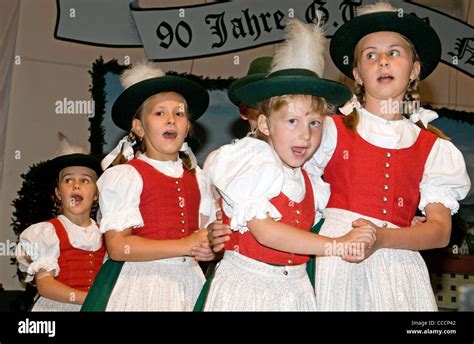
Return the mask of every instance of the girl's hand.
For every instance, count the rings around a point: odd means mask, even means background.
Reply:
[[[188,255],[190,256],[194,256],[192,252],[194,248],[200,246],[201,241],[202,242],[208,242],[208,231],[205,229],[199,229],[184,239],[189,248],[189,252]]]
[[[191,250],[191,256],[195,256],[193,257],[198,261],[210,261],[216,259],[216,256],[213,251],[210,243],[207,239],[206,241],[202,242],[197,246],[193,246]]]
[[[412,219],[411,224],[411,226],[413,226],[421,224],[425,222],[426,222],[426,217],[424,216],[416,216]]]
[[[363,219],[358,219],[352,223],[354,229],[346,235],[346,236],[352,233],[356,236],[355,242],[351,242],[350,249],[345,251],[345,254],[341,258],[348,262],[353,262],[357,263],[362,261],[366,259],[371,255],[379,248],[377,244],[377,232],[380,228],[370,221]],[[371,235],[367,236],[368,232]]]
[[[224,243],[230,240],[230,235],[232,232],[229,225],[223,223],[223,215],[221,210],[216,211],[216,219],[213,223],[209,224],[207,228],[208,232],[208,238],[211,244],[213,251],[217,253],[224,249]]]

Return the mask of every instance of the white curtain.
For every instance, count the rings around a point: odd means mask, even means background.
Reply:
[[[4,162],[5,152],[5,145],[6,133],[10,95],[11,84],[15,60],[15,46],[19,20],[20,10],[20,0],[0,0],[0,194],[3,186],[2,182]]]

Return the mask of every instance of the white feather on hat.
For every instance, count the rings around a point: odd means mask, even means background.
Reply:
[[[133,67],[125,71],[120,77],[122,86],[126,89],[131,86],[139,82],[149,79],[165,76],[165,73],[159,68],[157,63],[150,62],[144,61],[145,62],[140,62],[133,65]]]
[[[357,14],[358,16],[372,13],[383,12],[395,12],[398,10],[392,6],[389,2],[385,1],[380,1],[373,4],[367,5],[362,7],[357,10]]]
[[[56,151],[55,156],[56,157],[73,154],[89,154],[89,151],[85,147],[77,145],[71,145],[68,141],[65,135],[60,132],[58,132],[58,134],[60,141],[59,145],[59,149]]]
[[[285,42],[278,48],[274,55],[272,68],[270,73],[280,70],[294,68],[308,69],[316,73],[319,77],[323,77],[325,65],[324,56],[324,52],[327,46],[327,40],[325,37],[323,27],[320,25],[321,21],[319,17],[317,23],[312,23],[306,24],[296,19],[292,19],[288,20],[286,28]]]

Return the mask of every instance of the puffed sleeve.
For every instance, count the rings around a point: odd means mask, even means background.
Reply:
[[[211,212],[212,204],[212,197],[210,188],[208,186],[206,175],[206,171],[197,166],[196,169],[196,176],[198,183],[201,199],[200,203],[199,212],[202,215],[209,217]]]
[[[215,190],[212,186],[209,175],[209,167],[211,163],[219,150],[215,150],[208,154],[203,166],[204,175],[206,179],[206,197],[204,201],[203,207],[203,211],[206,211],[209,215],[208,221],[205,227],[207,227],[211,223],[216,220],[216,211],[221,208],[218,203],[220,196]]]
[[[314,224],[318,223],[321,219],[323,217],[322,213],[325,208],[326,207],[330,197],[330,184],[323,181],[322,176],[312,174],[308,172],[309,177],[312,185],[314,197],[316,214],[315,212],[315,220]]]
[[[247,222],[253,219],[263,219],[270,217],[276,220],[281,219],[281,214],[269,201],[281,193],[283,185],[284,175],[280,159],[268,144],[260,140],[252,138],[244,138],[235,143],[223,146],[216,152],[209,164],[209,172],[210,183],[216,187],[223,199],[223,210],[231,220],[231,229],[243,233],[248,231]]]
[[[449,141],[441,139],[437,139],[428,157],[420,187],[421,198],[420,199],[419,208],[424,214],[426,205],[430,203],[440,203],[451,210],[451,214],[455,214],[459,208],[459,201],[465,198],[470,189],[471,183],[466,168],[465,162],[462,153]]]
[[[24,281],[27,282],[34,280],[35,275],[40,269],[44,269],[48,271],[54,271],[54,277],[59,274],[59,270],[58,259],[60,254],[59,241],[53,225],[48,222],[42,222],[30,226],[21,233],[19,240],[19,245],[17,245],[15,254],[18,261],[20,271],[28,273]]]
[[[141,194],[143,186],[143,182],[141,177],[137,170],[131,165],[119,165],[108,169],[104,172],[97,182],[99,193],[99,204],[101,212],[100,229],[102,233],[112,230],[122,231],[131,227],[135,228],[139,227],[143,227],[144,223],[139,208]]]
[[[320,146],[311,158],[306,162],[304,166],[305,169],[309,174],[322,176],[325,168],[331,159],[334,152],[336,148],[337,142],[337,129],[334,121],[331,116],[327,116],[324,121],[323,128],[323,132]]]

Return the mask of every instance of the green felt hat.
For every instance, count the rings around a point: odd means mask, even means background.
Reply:
[[[112,108],[112,118],[114,123],[120,128],[126,131],[130,131],[133,117],[144,101],[150,97],[161,92],[174,92],[180,94],[186,101],[189,113],[189,120],[192,122],[197,120],[206,110],[209,104],[209,95],[206,89],[197,83],[180,76],[167,75],[146,79],[138,82],[125,89],[115,101]]]
[[[312,95],[325,98],[327,102],[336,106],[344,103],[352,97],[352,92],[348,87],[340,83],[330,80],[320,78],[316,73],[308,69],[296,68],[289,68],[276,71],[264,78],[247,84],[240,87],[236,92],[236,96],[244,103],[253,107],[257,107],[257,103],[264,100],[272,97],[293,94],[297,94]]]
[[[433,72],[440,60],[441,54],[441,42],[436,32],[431,26],[421,19],[412,14],[405,13],[400,17],[399,12],[387,11],[364,14],[359,16],[349,21],[340,27],[334,34],[330,43],[330,54],[333,61],[340,71],[352,79],[354,78],[352,73],[355,47],[360,40],[365,36],[372,33],[384,31],[396,32],[406,37],[414,46],[421,61],[421,66],[420,79],[424,79]]]
[[[228,96],[232,103],[238,106],[243,101],[237,97],[236,92],[240,87],[247,84],[264,78],[269,72],[271,68],[272,62],[272,57],[268,56],[263,56],[265,57],[260,57],[253,60],[250,65],[246,76],[238,79],[231,84],[228,91]]]
[[[89,168],[96,172],[98,178],[102,174],[102,169],[100,165],[100,161],[99,157],[94,156],[86,154],[78,153],[71,154],[63,155],[47,161],[43,166],[43,170],[42,173],[43,177],[47,179],[47,181],[55,181],[62,169],[73,166],[80,166]]]

